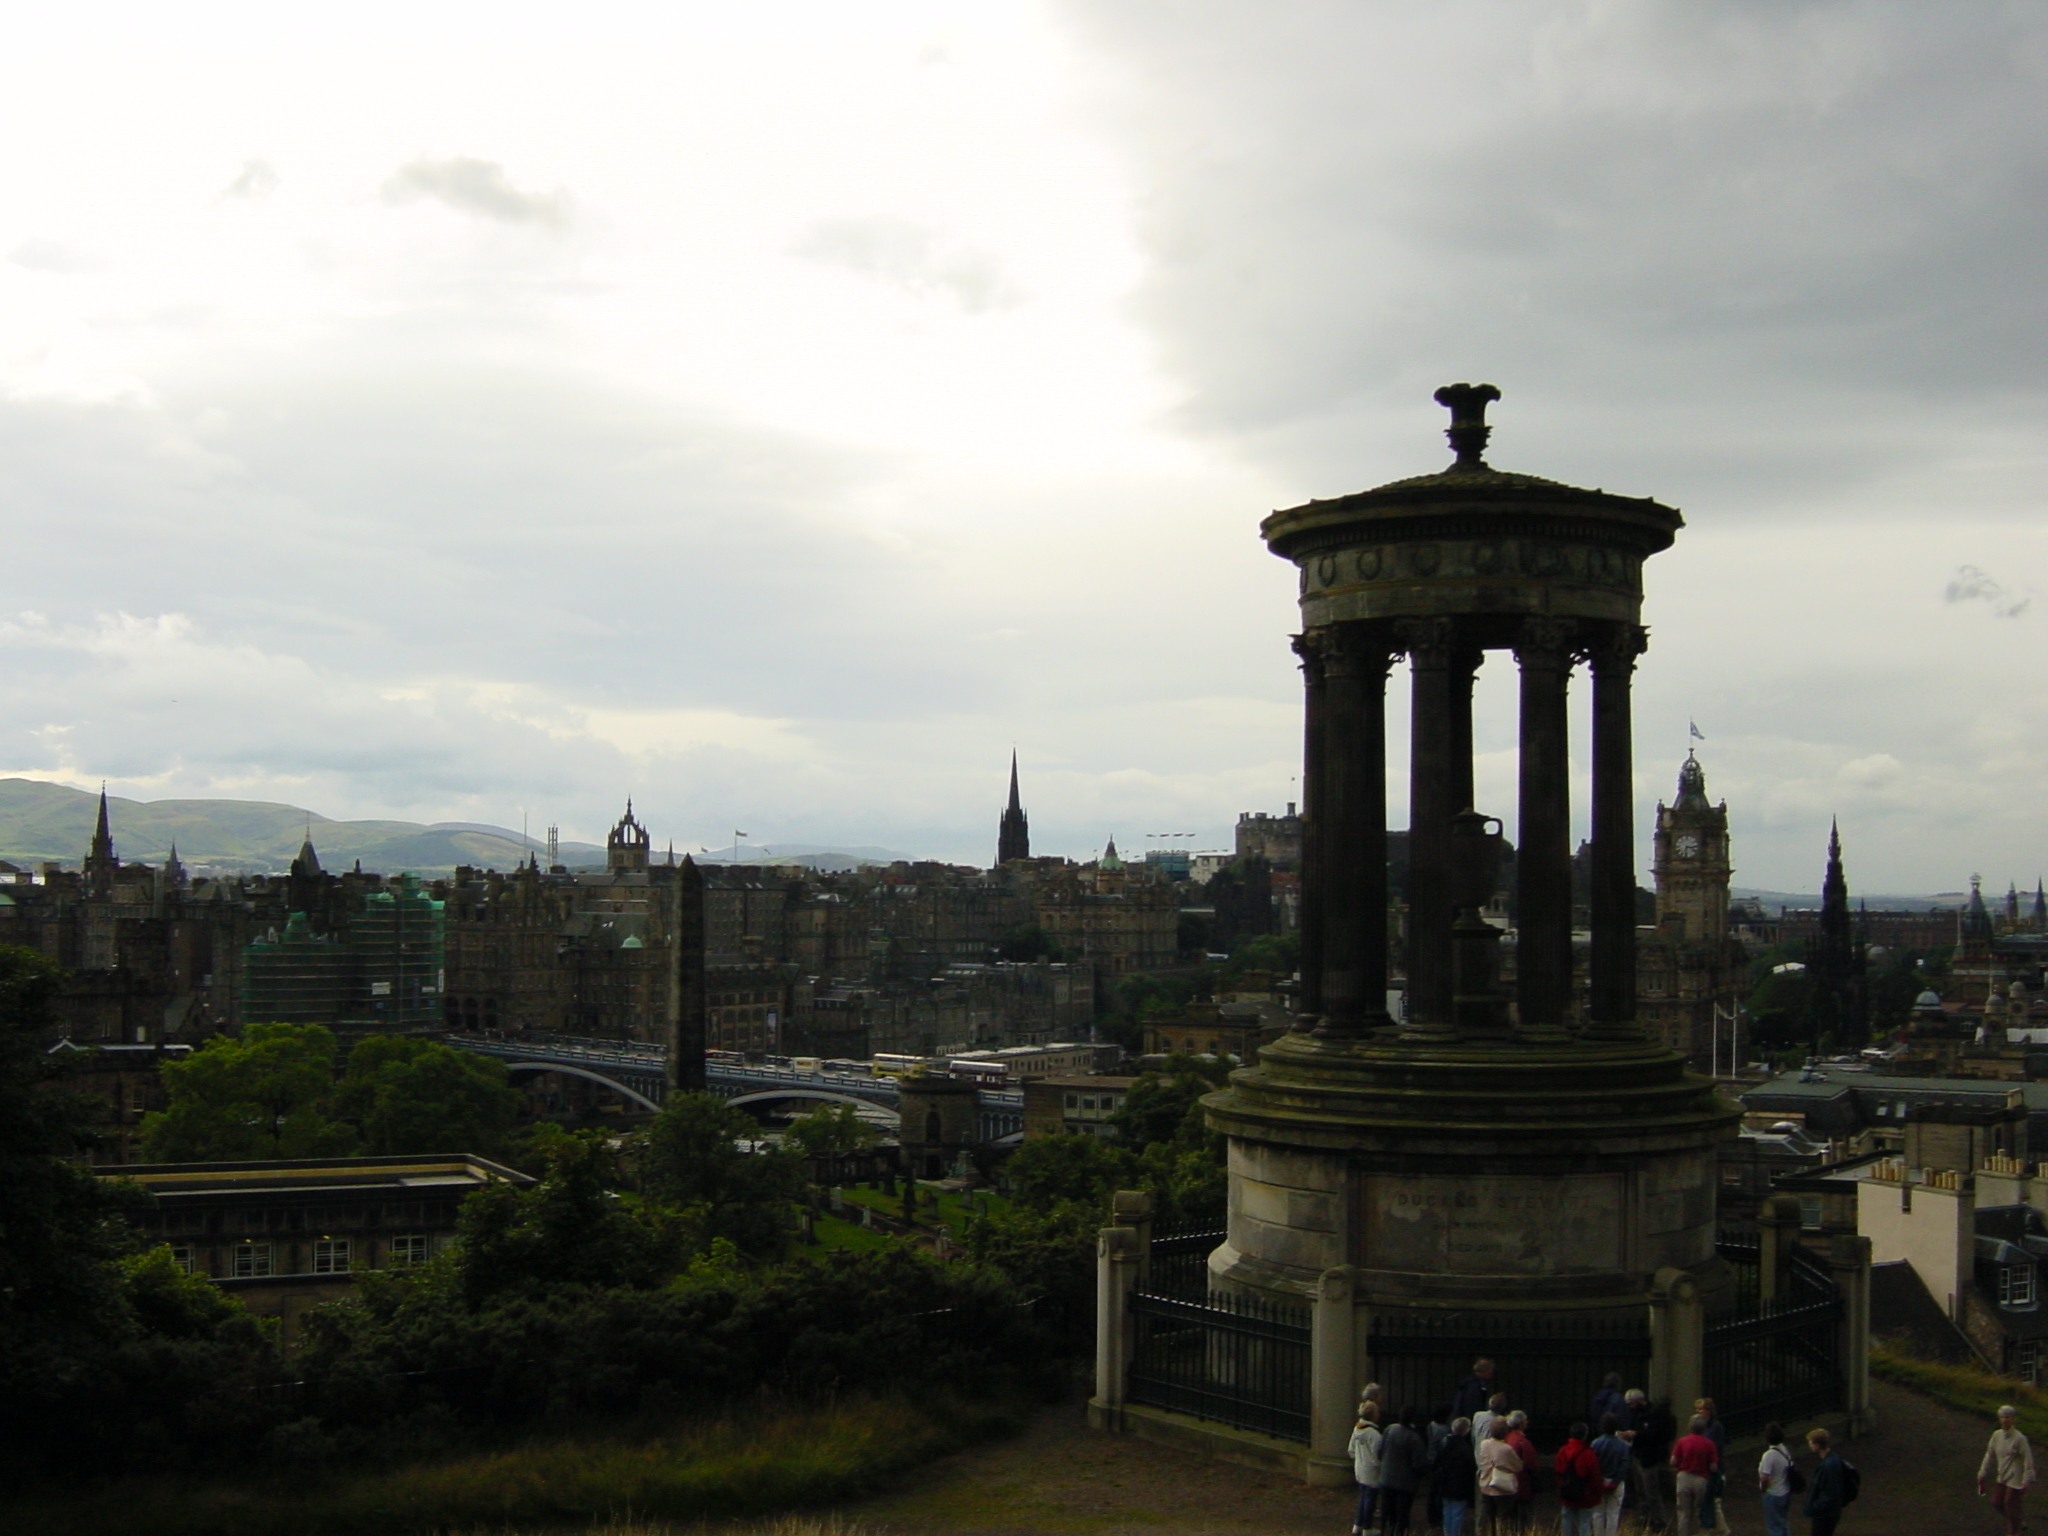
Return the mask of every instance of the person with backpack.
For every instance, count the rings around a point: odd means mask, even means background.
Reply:
[[[1781,1424],[1773,1422],[1765,1428],[1766,1449],[1757,1468],[1766,1536],[1792,1536],[1789,1521],[1792,1496],[1805,1488],[1805,1480],[1784,1443],[1785,1432]]]
[[[2017,1427],[2017,1409],[2007,1404],[1997,1409],[1997,1427],[1992,1434],[1977,1476],[1977,1491],[1981,1497],[1990,1489],[1993,1506],[2006,1519],[2008,1536],[2018,1536],[2022,1530],[2025,1489],[2035,1480],[2035,1468],[2029,1440]]]
[[[1597,1536],[1600,1509],[1607,1491],[1607,1483],[1598,1454],[1592,1448],[1588,1426],[1583,1421],[1571,1425],[1567,1440],[1556,1455],[1554,1466],[1557,1478],[1561,1536]]]
[[[1842,1513],[1860,1492],[1860,1476],[1856,1469],[1831,1448],[1831,1437],[1828,1430],[1817,1428],[1808,1433],[1807,1444],[1821,1459],[1808,1488],[1801,1512],[1811,1523],[1811,1536],[1834,1536]]]

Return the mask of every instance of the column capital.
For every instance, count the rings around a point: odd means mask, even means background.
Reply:
[[[1580,627],[1575,620],[1547,617],[1531,617],[1523,621],[1514,637],[1513,650],[1518,662],[1526,669],[1535,668],[1569,670],[1578,654]]]
[[[1394,632],[1402,649],[1415,667],[1445,667],[1449,665],[1456,639],[1456,625],[1452,619],[1445,617],[1401,619],[1395,622]]]
[[[1323,665],[1328,675],[1387,678],[1394,660],[1403,652],[1390,627],[1382,622],[1346,622],[1317,631],[1322,640]]]
[[[1315,629],[1291,637],[1291,648],[1299,658],[1301,668],[1311,681],[1319,681],[1324,674],[1325,660],[1328,648],[1326,629]]]
[[[1302,659],[1303,669],[1323,677],[1379,675],[1384,680],[1402,650],[1389,625],[1377,622],[1348,622],[1316,628],[1293,638],[1292,647]]]
[[[1618,623],[1589,626],[1591,632],[1585,636],[1579,653],[1591,666],[1596,675],[1609,674],[1627,675],[1633,670],[1636,660],[1648,649],[1648,628],[1638,624]]]

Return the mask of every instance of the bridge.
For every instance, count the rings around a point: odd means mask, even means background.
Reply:
[[[642,1109],[657,1111],[669,1093],[665,1050],[649,1043],[562,1036],[529,1036],[517,1039],[484,1034],[450,1033],[441,1037],[450,1046],[503,1060],[510,1076],[552,1071],[583,1078],[611,1090]],[[792,1103],[841,1103],[896,1112],[901,1100],[895,1079],[859,1074],[808,1072],[765,1063],[706,1062],[706,1090],[740,1108]],[[1023,1131],[1022,1090],[981,1088],[977,1093],[983,1141],[991,1141]]]

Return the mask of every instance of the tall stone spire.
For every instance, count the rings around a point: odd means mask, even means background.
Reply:
[[[1030,858],[1028,819],[1021,805],[1018,774],[1017,753],[1013,750],[1008,803],[1000,819],[996,864],[1000,866],[1014,859]]]
[[[1832,820],[1826,871],[1823,882],[1819,937],[1812,942],[1808,963],[1820,995],[1816,999],[1816,1036],[1824,1032],[1834,1035],[1836,1046],[1859,1045],[1867,1033],[1867,992],[1864,973],[1864,952],[1853,931],[1838,823]]]
[[[109,806],[104,783],[99,797],[96,827],[84,867],[88,888],[96,894],[105,894],[111,887],[113,874],[118,865],[110,833]]]

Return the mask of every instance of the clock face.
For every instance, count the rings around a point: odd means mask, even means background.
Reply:
[[[1674,842],[1674,851],[1679,857],[1686,858],[1698,857],[1701,849],[1701,841],[1697,835],[1687,833],[1677,837]]]

